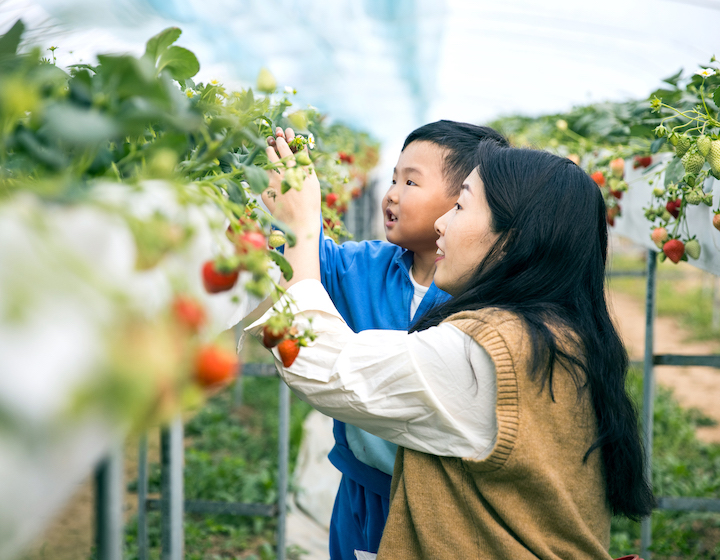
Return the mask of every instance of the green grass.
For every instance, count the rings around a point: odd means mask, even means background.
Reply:
[[[683,327],[690,332],[692,340],[709,340],[720,341],[720,329],[712,329],[713,298],[712,291],[702,284],[702,272],[684,263],[677,265],[667,261],[658,264],[656,278],[656,289],[655,298],[657,315],[676,318]],[[644,303],[646,295],[646,279],[642,277],[620,277],[609,279],[609,287],[630,295]],[[645,259],[624,255],[614,255],[611,264],[610,271],[645,270]]]
[[[679,406],[669,390],[658,386],[654,406],[653,484],[656,496],[671,497],[700,497],[720,499],[720,445],[708,444],[699,441],[695,436],[695,429],[709,420],[696,411],[688,411]],[[653,551],[655,560],[715,560],[720,557],[720,513],[682,513],[658,511],[652,515]],[[640,529],[638,524],[617,517],[613,522],[610,554],[614,557],[639,552]],[[642,400],[642,377],[640,372],[632,371],[629,380],[629,389],[637,403]]]
[[[233,387],[229,388],[209,401],[185,426],[186,445],[184,474],[186,499],[191,499],[272,504],[277,501],[278,399],[279,380],[271,378],[248,378],[241,381],[244,385],[244,404],[238,409],[233,408]],[[185,514],[185,559],[190,560],[213,560],[242,558],[268,560],[276,557],[273,550],[276,522],[273,518],[190,514]],[[293,470],[302,434],[302,422],[311,408],[292,396],[290,430],[290,470]],[[158,512],[148,512],[148,530],[151,550],[150,559],[160,559],[160,520]],[[137,559],[137,519],[133,518],[126,528],[126,548],[125,559]],[[150,470],[149,493],[160,492],[160,466],[152,463]],[[289,550],[288,558],[298,557],[298,550]],[[134,490],[137,484],[134,480],[129,487]]]

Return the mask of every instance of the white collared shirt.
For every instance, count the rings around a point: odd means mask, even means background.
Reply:
[[[346,325],[320,282],[316,280],[303,280],[291,286],[275,307],[280,309],[287,300],[296,316],[294,324],[302,331],[310,322],[318,338],[301,349],[296,361],[288,368],[283,367],[276,347],[273,352],[278,370],[283,378],[299,397],[327,415],[360,428],[403,447],[440,456],[482,459],[490,454],[497,438],[495,367],[486,351],[473,339],[452,325],[444,324],[419,332],[372,330],[355,333]],[[272,309],[245,330],[261,340],[263,325],[271,314]]]

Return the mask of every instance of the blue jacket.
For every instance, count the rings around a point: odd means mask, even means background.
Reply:
[[[340,245],[321,235],[319,250],[321,267],[321,280],[338,311],[354,332],[372,329],[400,330],[407,331],[411,325],[410,308],[414,290],[410,278],[409,271],[413,261],[413,253],[396,245],[382,241],[346,242]],[[389,498],[391,477],[397,446],[350,425],[335,420],[334,433],[336,443],[329,456],[330,461],[346,476],[378,495]],[[419,318],[430,308],[449,299],[449,295],[436,287],[433,283],[425,295],[414,317]]]

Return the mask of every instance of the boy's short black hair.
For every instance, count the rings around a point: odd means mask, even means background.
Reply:
[[[488,127],[446,120],[440,120],[420,127],[409,134],[403,145],[402,151],[411,143],[417,141],[425,141],[430,142],[446,150],[443,167],[443,173],[447,180],[450,196],[459,196],[463,182],[476,166],[478,145],[485,140],[492,140],[503,146],[509,146],[508,141],[498,132]]]

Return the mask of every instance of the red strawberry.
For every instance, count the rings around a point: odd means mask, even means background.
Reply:
[[[348,208],[347,204],[343,203],[337,209],[338,213],[343,214],[344,214],[347,212]]]
[[[339,224],[330,218],[324,218],[323,220],[327,228],[331,230],[335,228]]]
[[[199,303],[191,297],[182,295],[177,295],[172,304],[173,313],[182,325],[187,326],[192,332],[197,332],[201,326],[205,323],[206,319],[205,311]]]
[[[351,194],[353,199],[357,199],[361,197],[362,195],[362,190],[360,187],[356,187],[352,189]]]
[[[349,164],[353,164],[354,162],[354,155],[352,154],[348,154],[344,152],[339,152],[338,155],[339,159],[343,162]]]
[[[202,386],[207,387],[231,381],[235,376],[240,374],[240,364],[236,355],[232,352],[220,347],[213,345],[208,345],[200,348],[196,356],[194,376],[196,381]]]
[[[339,197],[336,193],[331,192],[327,194],[326,199],[326,203],[328,207],[329,208],[333,208],[335,205]]]
[[[610,169],[614,176],[618,178],[622,178],[624,174],[624,169],[625,163],[622,158],[616,158],[611,161],[609,165]]]
[[[614,226],[615,222],[615,217],[619,216],[621,210],[620,206],[614,206],[607,208],[607,222],[609,226]]]
[[[713,215],[712,222],[713,226],[718,230],[720,230],[720,213],[716,213]]]
[[[288,367],[292,365],[299,353],[300,347],[297,339],[286,339],[278,344],[277,349],[284,367]]]
[[[207,292],[212,293],[217,293],[229,290],[235,285],[239,274],[239,269],[227,271],[217,268],[214,261],[211,260],[204,263],[202,270],[202,274],[203,284]]]
[[[276,328],[271,325],[265,325],[263,328],[263,339],[262,344],[267,348],[272,348],[279,344],[287,333],[289,329],[285,327]]]
[[[685,247],[682,241],[678,239],[671,239],[663,245],[662,249],[665,255],[673,262],[677,264],[681,259],[685,251]]]
[[[639,167],[648,168],[652,163],[652,156],[635,156],[633,166],[636,170]]]
[[[614,190],[610,189],[610,194],[614,197],[619,200],[621,199],[623,195],[623,191],[618,190]]]
[[[600,187],[604,186],[606,181],[605,178],[604,174],[600,171],[596,171],[591,175],[590,176],[596,183]]]
[[[265,236],[261,233],[257,231],[247,231],[239,235],[236,242],[236,248],[238,253],[245,254],[252,250],[267,249],[267,242]]]
[[[677,199],[666,202],[666,207],[667,211],[675,218],[677,218],[679,214],[681,203],[681,199]]]

